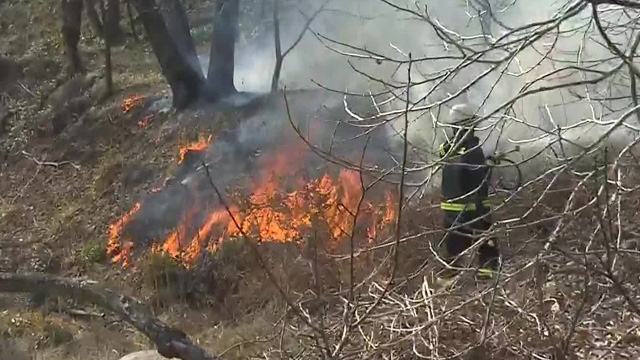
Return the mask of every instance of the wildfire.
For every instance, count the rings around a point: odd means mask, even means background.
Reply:
[[[210,214],[204,225],[200,228],[195,236],[191,240],[188,247],[185,252],[184,257],[185,262],[189,264],[196,260],[203,248],[209,245],[206,240],[208,239],[210,233],[214,228],[214,226],[221,224],[225,224],[229,222],[229,216],[227,210],[219,210]],[[217,243],[212,243],[208,250],[213,251],[217,250]]]
[[[372,243],[376,239],[378,231],[385,228],[395,220],[396,216],[396,206],[394,198],[390,192],[386,192],[385,195],[385,202],[382,209],[376,209],[372,203],[367,203],[367,207],[371,213],[375,214],[372,219],[372,225],[367,229],[367,233],[369,238],[369,242]],[[382,213],[385,213],[381,220],[379,218]]]
[[[262,159],[260,176],[253,183],[248,194],[239,190],[228,195],[227,201],[233,204],[229,210],[221,206],[214,200],[200,199],[195,186],[189,195],[190,207],[184,212],[180,221],[164,240],[155,241],[151,251],[168,254],[188,267],[196,262],[203,251],[216,252],[224,240],[236,238],[246,235],[261,242],[297,242],[304,239],[311,229],[324,229],[330,245],[351,237],[367,240],[362,245],[374,242],[379,233],[388,227],[396,218],[393,193],[389,192],[379,202],[363,197],[363,189],[359,172],[344,169],[335,174],[328,172],[318,178],[310,179],[296,173],[299,164],[304,164],[305,155],[298,151],[282,151],[273,156],[269,156]],[[134,244],[121,241],[122,228],[141,207],[137,204],[130,212],[110,227],[109,253],[114,255],[112,261],[126,263]],[[202,137],[199,142],[183,149],[203,149],[211,139]],[[186,152],[181,150],[181,161]]]
[[[189,151],[204,151],[210,144],[212,140],[212,135],[208,136],[201,134],[198,141],[180,147],[179,154],[179,158],[178,163],[181,164],[184,162],[186,155]]]
[[[120,219],[109,225],[108,234],[109,232],[109,237],[107,247],[107,254],[112,256],[112,263],[122,263],[123,267],[127,267],[130,254],[133,247],[133,243],[129,238],[122,241],[121,237],[125,226],[129,223],[134,215],[141,209],[141,203],[136,203],[129,212]]]
[[[326,174],[322,179],[318,187],[318,192],[328,198],[324,207],[324,215],[327,220],[331,233],[334,239],[349,235],[353,229],[353,221],[358,203],[362,195],[361,187],[359,183],[359,173],[349,170],[342,170],[338,179],[338,185]],[[342,188],[342,196],[340,199],[338,191]]]
[[[329,174],[325,174],[322,178],[310,181],[301,189],[283,193],[279,189],[277,179],[272,176],[257,186],[247,202],[245,211],[236,206],[231,209],[217,209],[210,212],[201,226],[190,236],[189,230],[194,213],[199,207],[196,201],[173,232],[162,242],[153,247],[153,251],[169,254],[187,266],[193,263],[203,251],[215,252],[225,239],[241,237],[244,233],[260,241],[285,242],[292,242],[300,240],[312,225],[312,218],[316,217],[325,223],[329,231],[330,238],[335,241],[350,237],[354,229],[354,219],[362,194],[358,173],[348,170],[343,170],[335,181]],[[363,217],[368,223],[366,234],[369,242],[373,241],[378,231],[386,227],[395,217],[391,194],[387,193],[387,201],[375,207],[371,201],[363,201],[359,216]],[[241,227],[236,226],[230,215]]]
[[[124,113],[128,113],[130,111],[136,106],[142,102],[145,98],[145,97],[139,94],[133,94],[128,96],[122,101],[121,108]]]
[[[148,115],[137,123],[139,128],[144,129],[148,127],[152,122],[154,118],[154,116],[152,115]]]

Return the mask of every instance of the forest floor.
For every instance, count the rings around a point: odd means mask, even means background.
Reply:
[[[110,225],[126,214],[136,203],[172,180],[180,170],[181,151],[187,144],[209,136],[215,139],[222,130],[235,126],[237,114],[195,111],[178,114],[170,109],[169,90],[148,44],[130,39],[113,49],[114,92],[106,97],[102,72],[102,42],[85,26],[80,49],[87,73],[68,80],[63,71],[59,25],[57,21],[57,1],[0,1],[0,52],[0,97],[9,115],[0,117],[0,272],[37,271],[72,277],[88,277],[113,290],[139,298],[149,304],[158,318],[179,328],[212,353],[224,354],[226,358],[244,359],[266,355],[288,357],[275,351],[284,347],[294,354],[305,345],[294,339],[282,339],[274,328],[284,328],[287,308],[247,248],[239,244],[224,246],[215,255],[215,290],[203,297],[189,272],[165,254],[145,254],[127,269],[111,262],[107,252]],[[96,308],[62,299],[40,299],[36,296],[0,295],[0,359],[84,359],[117,360],[126,353],[153,347],[145,337],[114,316]],[[314,279],[308,262],[300,261],[300,249],[294,244],[270,243],[261,248],[272,265],[271,270],[280,279],[286,279],[292,291],[305,292]],[[510,264],[529,261],[527,257],[541,246],[534,241],[526,244],[511,241],[516,238],[534,239],[550,235],[553,226],[542,220],[535,225],[512,232],[502,245]],[[551,302],[563,304],[562,312],[550,305],[545,316],[558,319],[551,332],[569,328],[578,297],[571,289],[579,280],[566,278],[566,284],[556,283],[545,288]],[[624,313],[625,321],[617,323],[616,337],[607,338],[618,347],[638,348],[640,341],[634,316]],[[418,268],[431,253],[427,241],[411,243],[403,247],[402,268],[407,274]],[[438,199],[426,198],[423,209],[410,211],[407,222],[418,221],[421,228],[438,229],[439,218],[431,207]],[[577,330],[580,347],[612,332],[604,316],[590,334],[586,326]],[[195,41],[205,54],[209,28],[202,16],[207,5],[189,13],[200,26],[193,31]],[[527,306],[535,307],[534,294],[524,285],[533,275],[527,272],[514,279],[512,288]],[[573,186],[568,181],[534,217],[562,206],[560,196]],[[513,337],[496,335],[495,342],[507,347],[505,338],[535,336],[536,329],[524,321],[526,328]],[[515,316],[506,306],[495,310],[503,320]],[[479,311],[462,320],[481,323],[485,312]],[[524,211],[530,204],[525,201],[505,211]],[[519,356],[501,351],[496,358],[515,359]],[[550,340],[540,341],[540,351],[549,349]],[[576,223],[574,230],[590,220],[587,216]],[[464,324],[450,332],[471,331]],[[638,228],[629,220],[629,229]],[[157,106],[145,110],[143,104]],[[358,271],[368,272],[365,264]],[[577,233],[565,233],[569,239]],[[422,269],[426,278],[429,269]]]
[[[6,1],[1,4],[0,41],[5,61],[0,66],[0,95],[10,114],[0,122],[0,195],[0,272],[41,271],[66,276],[87,276],[115,290],[148,300],[158,291],[153,281],[176,265],[161,256],[148,259],[136,269],[124,270],[108,261],[106,251],[109,225],[123,215],[136,200],[162,185],[177,168],[180,147],[205,134],[213,135],[226,125],[224,119],[211,118],[188,128],[179,126],[174,112],[156,112],[152,118],[143,118],[139,110],[141,103],[125,114],[121,105],[127,97],[164,98],[169,91],[148,44],[130,39],[113,49],[114,93],[106,97],[102,69],[102,41],[94,36],[85,24],[80,48],[87,74],[68,79],[64,76],[56,1]],[[57,299],[35,308],[29,296],[0,296],[0,359],[116,359],[129,352],[152,347],[144,337],[111,315],[102,318],[96,315],[101,309],[79,308],[90,315],[72,315],[73,305]],[[220,352],[236,342],[270,335],[279,311],[265,307],[241,309],[227,299],[233,306],[192,309],[184,302],[176,301],[155,302],[157,315],[168,323],[176,325],[213,351]],[[54,130],[57,121],[66,121],[66,128],[57,134]]]

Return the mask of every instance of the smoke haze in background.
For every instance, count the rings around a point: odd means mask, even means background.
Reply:
[[[313,179],[336,167],[305,148],[299,148],[300,140],[292,128],[288,116],[314,145],[357,163],[366,143],[365,136],[357,136],[371,130],[369,123],[358,124],[344,109],[343,95],[320,89],[314,82],[336,90],[364,94],[383,92],[388,86],[370,78],[394,85],[397,99],[388,94],[381,96],[347,97],[346,102],[353,113],[366,118],[380,112],[403,111],[408,66],[349,57],[337,52],[362,53],[336,44],[334,52],[311,33],[306,33],[303,39],[284,61],[280,87],[287,87],[289,111],[285,108],[283,95],[274,96],[252,114],[243,117],[236,128],[214,141],[210,147],[190,164],[186,160],[175,180],[166,190],[147,198],[130,229],[136,238],[147,242],[164,236],[168,224],[177,224],[196,194],[210,207],[219,206],[216,196],[202,171],[195,171],[203,161],[210,165],[215,183],[225,192],[235,188],[251,192],[252,185],[269,166],[263,161],[283,152],[292,158],[285,175],[294,177],[301,171]],[[417,184],[428,178],[432,180],[422,190],[439,186],[439,172],[433,173],[437,159],[436,151],[446,128],[435,121],[446,122],[449,108],[456,103],[469,102],[482,106],[479,114],[487,114],[514,96],[524,85],[545,73],[554,70],[559,63],[576,63],[578,54],[581,62],[611,57],[608,50],[584,36],[589,14],[586,10],[580,17],[563,24],[564,37],[558,39],[552,55],[555,61],[541,59],[553,38],[543,38],[520,54],[506,69],[501,68],[477,83],[463,96],[430,111],[411,111],[408,138],[411,144],[409,184]],[[542,153],[522,167],[528,177],[538,176],[544,168],[562,161],[557,154],[574,155],[598,139],[610,127],[590,121],[563,131],[563,136],[569,140],[545,150],[556,137],[540,137],[546,131],[591,119],[611,120],[620,115],[619,111],[603,117],[604,110],[599,101],[577,100],[575,93],[588,100],[612,84],[608,82],[584,88],[558,91],[529,96],[515,104],[515,116],[507,121],[500,134],[495,131],[480,131],[480,136],[490,138],[483,146],[486,153],[507,150],[518,144],[523,150],[510,157],[516,161]],[[414,59],[427,56],[457,55],[438,38],[429,24],[406,13],[398,11],[379,0],[332,0],[311,26],[314,32],[343,43],[370,50],[403,61],[410,52]],[[275,60],[272,27],[248,41],[240,41],[236,50],[235,82],[238,90],[252,92],[269,92]],[[403,140],[404,115],[399,117],[387,116],[372,122],[389,122],[369,135],[373,138],[367,143],[365,163],[377,165],[382,172],[393,168],[397,176]],[[428,1],[430,16],[455,33],[468,37],[480,35],[480,25],[461,2],[432,1]],[[433,82],[411,88],[411,98],[414,102],[424,98],[417,106],[433,104],[460,90],[490,66],[476,63],[432,91]],[[516,5],[497,14],[507,26],[516,27],[550,18],[565,5],[562,1],[543,0],[534,2],[517,1]],[[297,38],[306,20],[294,6],[282,6],[281,27],[283,51]],[[458,59],[415,63],[410,74],[414,84],[457,65]],[[607,138],[607,145],[618,150],[630,143],[634,135],[620,129]],[[575,81],[581,76],[577,73],[543,82],[544,86]],[[321,5],[321,1],[302,0],[306,14],[311,14]],[[627,98],[607,105],[622,109],[629,106]],[[614,61],[601,61],[595,68],[608,69]],[[207,213],[204,207],[193,222],[198,225]],[[505,118],[490,118],[482,125],[486,127]],[[396,0],[396,5],[412,7],[414,2]],[[614,85],[609,94],[621,94]],[[208,59],[202,58],[203,67],[207,68]],[[493,29],[495,37],[500,27],[496,25]],[[262,16],[271,16],[270,9]],[[293,161],[302,155],[303,161]]]
[[[474,85],[467,93],[437,109],[427,112],[411,112],[408,138],[416,151],[426,153],[428,164],[436,161],[435,149],[444,138],[444,127],[435,125],[436,118],[445,122],[450,105],[467,101],[482,106],[479,114],[487,114],[517,94],[525,84],[548,72],[568,63],[580,64],[611,57],[610,50],[590,39],[599,37],[590,19],[589,6],[581,14],[563,23],[559,30],[561,36],[555,39],[555,33],[550,33],[519,54],[505,70],[503,66]],[[325,10],[312,22],[311,29],[316,33],[346,44],[365,49],[396,59],[406,59],[410,52],[414,59],[425,56],[458,55],[454,50],[448,49],[429,24],[409,13],[400,11],[379,0],[328,1]],[[488,132],[481,132],[480,136],[489,138],[483,145],[486,153],[510,150],[517,142],[522,151],[513,157],[524,159],[543,152],[526,165],[532,175],[543,165],[557,163],[551,151],[542,151],[558,138],[549,137],[531,141],[550,131],[589,119],[609,120],[622,113],[615,112],[603,117],[607,110],[598,101],[578,100],[575,93],[586,99],[597,94],[619,95],[621,91],[608,82],[592,86],[562,90],[532,95],[517,102],[514,107],[516,121],[510,120]],[[353,67],[373,78],[399,86],[394,92],[404,99],[403,86],[407,78],[407,66],[348,57],[337,52],[364,53],[326,41],[322,42],[308,31],[303,39],[284,61],[280,84],[288,89],[317,89],[316,82],[333,89],[365,94],[382,92],[386,86],[354,71]],[[265,92],[269,89],[275,60],[273,34],[270,29],[251,41],[242,44],[237,48],[236,83],[240,90]],[[467,7],[464,1],[427,1],[393,0],[393,4],[422,12],[427,6],[430,17],[460,36],[479,38],[475,42],[481,48],[481,27],[475,11]],[[538,1],[492,1],[493,10],[502,22],[513,28],[549,19],[567,7],[569,1],[542,0]],[[411,101],[425,98],[422,104],[432,104],[461,89],[489,67],[485,64],[476,64],[459,72],[453,79],[442,84],[428,96],[435,82],[411,88]],[[298,1],[293,3],[284,0],[281,13],[281,33],[283,49],[287,49],[303,29],[306,19],[297,11],[296,3],[309,16],[324,2],[319,0]],[[569,143],[555,146],[573,155],[592,143],[609,127],[590,123],[566,131],[563,136],[569,138]],[[411,74],[414,84],[457,65],[457,59],[415,63]],[[389,118],[388,134],[392,142],[402,143],[403,119]],[[633,135],[618,131],[608,139],[609,145],[619,150],[633,139]],[[539,84],[545,86],[579,80],[582,75],[575,73],[568,76],[554,77]],[[404,108],[404,102],[392,99],[379,107],[382,112]],[[629,105],[627,100],[609,102],[609,107],[621,109]],[[595,68],[602,70],[610,69],[614,61],[602,61]],[[494,22],[492,29],[495,38],[506,31]],[[357,106],[367,103],[370,109],[375,109],[371,100],[363,97]],[[485,122],[484,127],[501,118],[496,118]],[[550,45],[555,41],[554,49],[548,54]],[[264,16],[272,16],[270,8]],[[487,55],[496,57],[500,52]],[[389,96],[376,99],[380,102]]]

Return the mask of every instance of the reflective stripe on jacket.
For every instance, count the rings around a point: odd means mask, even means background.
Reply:
[[[443,200],[441,210],[456,212],[477,211],[481,213],[489,211],[488,186],[489,169],[486,165],[486,159],[480,145],[479,138],[469,133],[463,134],[459,132],[452,141],[443,143],[440,147],[440,155],[444,162],[442,173],[441,191]]]
[[[449,144],[447,144],[445,145],[444,143],[440,145],[439,149],[440,157],[442,158],[446,155],[449,150]],[[464,154],[466,151],[467,150],[465,146],[460,146],[456,153],[459,155],[464,155]]]
[[[454,212],[473,211],[477,210],[476,204],[472,203],[463,203],[445,202],[441,202],[440,207],[442,210]],[[482,207],[491,208],[494,202],[489,199],[484,199],[481,203]]]

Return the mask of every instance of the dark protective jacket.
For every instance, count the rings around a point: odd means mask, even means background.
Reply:
[[[448,212],[458,213],[462,212],[469,213],[465,218],[481,216],[489,212],[488,189],[488,184],[490,173],[489,169],[486,165],[486,159],[477,137],[468,131],[460,130],[452,141],[443,143],[440,147],[440,156],[444,162],[442,176],[441,191],[443,200],[440,208]]]

